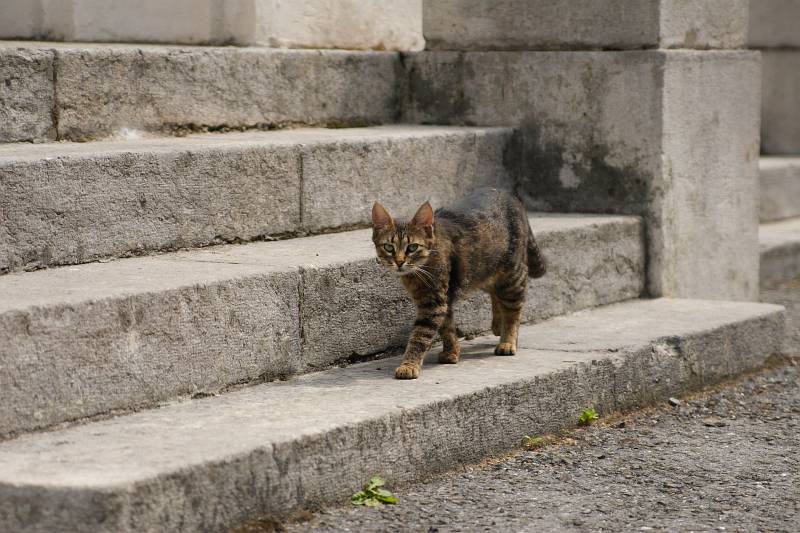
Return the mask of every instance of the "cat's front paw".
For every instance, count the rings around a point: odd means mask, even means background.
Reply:
[[[418,379],[420,372],[420,367],[411,363],[402,363],[395,371],[395,375],[396,379]]]
[[[497,355],[515,355],[516,351],[516,347],[511,343],[504,343],[500,342],[496,347],[494,353]]]

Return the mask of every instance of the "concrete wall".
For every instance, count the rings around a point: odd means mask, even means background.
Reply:
[[[3,0],[0,10],[0,38],[78,41],[261,45],[292,48],[333,48],[387,50],[418,50],[423,48],[421,0],[100,0]]]

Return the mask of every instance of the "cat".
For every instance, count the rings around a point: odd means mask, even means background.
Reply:
[[[417,314],[401,364],[394,372],[397,379],[415,379],[419,377],[423,359],[438,332],[444,347],[438,358],[439,363],[455,364],[459,361],[460,351],[453,315],[453,304],[474,290],[483,290],[492,297],[492,333],[500,337],[494,354],[511,356],[516,353],[518,328],[527,291],[527,277],[542,277],[546,271],[546,262],[537,245],[522,203],[510,194],[496,189],[479,189],[451,206],[438,209],[435,213],[429,201],[424,203],[409,222],[397,222],[380,203],[375,202],[372,209],[373,238],[378,262],[398,276],[416,305]]]

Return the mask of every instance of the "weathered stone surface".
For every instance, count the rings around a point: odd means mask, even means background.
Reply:
[[[404,119],[410,122],[509,125],[519,128],[519,141],[524,149],[523,160],[518,162],[525,177],[524,190],[533,208],[562,211],[608,211],[641,213],[646,203],[648,183],[660,170],[661,118],[661,87],[666,56],[661,52],[426,52],[411,55],[405,60],[411,77]]]
[[[517,169],[507,167],[508,152],[512,149],[512,130],[505,128],[461,128],[424,126],[385,126],[363,130],[355,130],[347,137],[340,137],[335,129],[328,134],[329,142],[306,146],[303,152],[302,170],[303,178],[303,228],[312,231],[333,227],[370,222],[370,210],[374,201],[379,200],[385,205],[397,206],[401,211],[393,214],[411,216],[426,199],[439,206],[449,203],[476,188],[487,186],[509,189],[513,187],[513,172]]]
[[[771,155],[794,155],[800,153],[800,49],[796,50],[766,50],[762,51],[763,73],[762,121],[761,134],[762,152]]]
[[[587,2],[540,0],[425,0],[423,10],[423,25],[427,48],[433,50],[561,50],[592,49],[689,48],[737,48],[745,45],[748,13],[746,0],[642,0],[635,2],[623,0],[598,0]]]
[[[0,48],[0,142],[29,141],[37,141],[55,138],[55,129],[53,124],[54,102],[53,65],[53,53],[41,50],[14,50]]]
[[[800,21],[800,3],[796,0],[751,0],[749,10],[749,46],[756,48],[800,48],[800,32],[798,32],[798,21]]]
[[[503,160],[512,135],[509,129],[408,126],[351,129],[307,129],[204,135],[175,138],[86,143],[0,146],[0,272],[86,262],[100,258],[242,240],[290,232],[317,232],[324,229],[368,222],[371,203],[378,199],[412,208],[428,199],[440,206],[475,188],[489,185],[511,188],[511,178]]]
[[[77,427],[27,436],[0,444],[0,529],[15,531],[221,531],[254,515],[283,516],[298,508],[343,501],[377,471],[394,484],[410,482],[518,446],[523,434],[545,434],[573,426],[581,410],[590,404],[602,413],[645,405],[725,379],[762,365],[766,358],[780,350],[783,331],[782,307],[760,304],[661,299],[636,301],[594,310],[522,328],[518,356],[490,357],[494,338],[479,338],[466,344],[464,359],[457,365],[427,365],[418,381],[398,381],[391,377],[396,358],[310,375],[282,383],[271,383],[204,400],[184,403]]]
[[[800,216],[800,157],[762,157],[759,162],[760,182],[760,222],[770,222],[783,219]]]
[[[749,14],[748,9],[749,0],[660,0],[660,17],[659,48],[720,49],[743,48],[747,43],[747,38]]]
[[[59,40],[78,42],[92,41],[109,42],[157,42],[195,44],[230,41],[230,37],[225,36],[224,0],[172,0],[165,2],[158,0],[139,0],[132,2],[117,0],[4,0],[4,16],[7,9],[13,16],[0,22],[0,38]]]
[[[160,401],[201,392],[212,392],[238,382],[255,380],[266,373],[272,377],[297,371],[302,367],[298,327],[298,271],[270,269],[269,265],[239,264],[191,261],[161,256],[3,277],[0,311],[0,383],[5,398],[0,413],[0,436],[121,409],[151,406]]]
[[[753,52],[726,53],[669,53],[664,75],[662,148],[663,152],[660,179],[652,183],[649,211],[657,215],[649,218],[651,286],[655,294],[692,295],[714,299],[756,300],[758,296],[758,150],[760,75],[758,56]]]
[[[422,25],[422,0],[293,0],[289,3],[264,0],[136,0],[3,0],[3,16],[0,20],[0,38],[59,40],[78,42],[112,42],[262,45],[295,48],[327,48],[393,50],[419,50],[423,48]]]
[[[126,142],[0,146],[0,272],[88,262],[106,257],[232,241],[297,230],[300,225],[300,184],[299,155],[295,146],[270,141],[270,134],[246,135],[223,136]]]
[[[294,0],[290,2],[276,2],[272,0],[250,0],[243,3],[253,10],[256,18],[252,34],[245,32],[236,40],[243,43],[293,48],[329,48],[391,50],[420,50],[425,46],[422,31],[422,0],[371,0],[367,2],[360,0]],[[254,24],[240,15],[242,22]]]
[[[759,228],[759,239],[761,251],[760,264],[760,275],[762,285],[767,286],[797,278],[800,274],[800,218],[794,218],[781,221],[761,224]]]
[[[5,408],[0,411],[0,436],[120,409],[137,408],[191,393],[213,393],[226,386],[262,377],[273,378],[329,366],[354,354],[368,354],[405,344],[414,309],[400,283],[376,264],[369,229],[291,240],[218,247],[0,277],[0,380]],[[549,274],[533,282],[525,319],[532,320],[638,296],[643,284],[643,250],[640,221],[632,217],[549,216],[532,220],[545,254],[551,259]],[[467,322],[470,331],[489,329],[488,309],[474,310],[465,305],[458,323]]]
[[[166,47],[151,45],[83,45],[50,43],[27,45],[33,49],[52,49],[56,55],[56,84],[59,139],[86,140],[132,130],[170,130],[176,127],[243,127],[289,123],[351,125],[393,122],[398,112],[396,90],[400,80],[400,59],[396,53],[298,50],[293,51],[258,48]],[[4,53],[17,54],[28,53],[7,51],[12,44],[5,44]]]
[[[651,294],[749,300],[757,295],[756,201],[760,73],[757,53],[745,51],[638,51],[632,52],[430,52],[409,55],[406,62],[410,78],[404,116],[407,121],[516,126],[519,131],[521,190],[534,210],[610,212],[646,215],[648,221],[649,245],[648,288]]]
[[[39,2],[36,0],[5,0],[3,4],[3,15],[0,19],[0,38],[4,39],[25,38],[36,38],[40,35],[39,8]]]

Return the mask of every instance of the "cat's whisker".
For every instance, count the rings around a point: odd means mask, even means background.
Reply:
[[[421,274],[422,271],[417,267],[414,267],[412,271],[412,272],[424,285],[430,289],[434,289],[433,288],[430,282],[424,278]],[[433,281],[432,278],[431,281]]]
[[[418,269],[422,272],[429,278],[432,280],[430,281],[435,281],[435,279],[433,273],[422,266],[417,266]]]
[[[432,274],[421,266],[414,265],[415,272],[419,273],[429,279],[431,283],[435,282],[435,280]]]

